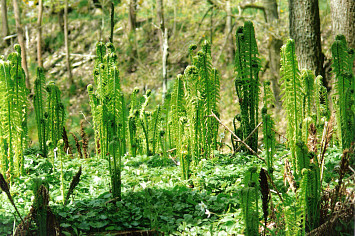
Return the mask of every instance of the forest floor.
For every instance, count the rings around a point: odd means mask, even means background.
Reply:
[[[27,176],[16,179],[11,187],[11,192],[22,216],[28,214],[34,196],[32,190],[33,179],[39,178],[48,182],[49,186],[50,200],[49,205],[56,216],[64,235],[101,235],[100,232],[104,232],[108,235],[117,235],[117,232],[128,230],[152,230],[170,235],[220,235],[243,234],[243,226],[240,192],[243,187],[243,176],[247,169],[253,166],[261,167],[263,163],[259,159],[242,153],[235,156],[214,152],[214,158],[202,160],[192,171],[191,179],[187,181],[181,179],[181,169],[178,162],[172,159],[165,159],[158,155],[149,157],[143,156],[124,158],[122,162],[122,201],[112,200],[107,162],[95,157],[87,159],[80,159],[67,156],[63,162],[64,186],[66,192],[72,178],[81,165],[83,169],[80,182],[74,191],[70,203],[64,206],[60,188],[60,162],[56,160],[53,166],[49,159],[38,158],[28,150],[26,158],[25,169]],[[0,201],[4,204],[0,211],[0,235],[11,235],[14,225],[18,224],[18,216],[14,222],[15,211],[4,194],[0,194]],[[330,188],[334,188],[338,175],[336,167],[341,159],[341,151],[334,146],[328,150],[325,159],[325,182]],[[276,188],[283,194],[287,191],[282,179],[284,164],[284,158],[290,154],[281,144],[277,152],[274,175]],[[273,191],[272,196],[273,207],[271,219],[268,224],[269,231],[283,236],[284,232],[279,231],[272,218],[280,216],[279,198]],[[262,218],[260,212],[260,223]]]

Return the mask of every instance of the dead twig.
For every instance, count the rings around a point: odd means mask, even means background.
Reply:
[[[249,134],[245,140],[242,141],[245,142],[257,131],[257,130],[261,125],[263,122],[260,122],[253,131]],[[236,150],[235,152],[238,152],[241,148],[241,146],[239,146]]]
[[[252,149],[251,149],[249,145],[248,145],[235,134],[229,127],[222,123],[220,119],[212,112],[212,114],[207,116],[208,117],[213,117],[225,128],[232,134],[232,136],[236,138],[236,141],[241,143],[250,151],[257,157],[265,163],[266,163],[265,159],[261,157]]]

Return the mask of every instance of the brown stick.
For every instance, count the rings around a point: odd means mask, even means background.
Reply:
[[[260,122],[254,130],[249,134],[245,140],[242,141],[245,142],[255,133],[255,132],[263,122]],[[236,150],[235,152],[238,152],[241,148],[241,146],[239,146]]]
[[[39,67],[43,67],[42,58],[41,42],[42,38],[42,24],[43,6],[43,1],[41,0],[39,0],[38,5],[38,11],[37,28],[37,57],[38,65]]]
[[[267,171],[265,171],[266,174],[269,182],[270,182],[273,187],[273,188],[276,192],[281,201],[284,202],[284,201],[280,193],[276,187],[272,179]]]
[[[240,142],[250,151],[257,157],[265,163],[266,163],[265,159],[264,159],[257,154],[253,149],[251,149],[249,145],[248,145],[235,134],[231,129],[221,122],[221,121],[212,111],[212,114],[207,116],[208,117],[213,117],[224,127],[238,140],[235,141]]]

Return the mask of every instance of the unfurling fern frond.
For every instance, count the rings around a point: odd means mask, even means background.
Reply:
[[[328,121],[330,117],[330,113],[328,101],[328,95],[326,87],[323,86],[323,77],[321,76],[317,76],[315,80],[315,85],[314,83],[315,89],[315,96],[316,116],[316,124],[320,129],[318,130],[323,130],[323,126],[326,120],[327,121]]]
[[[269,110],[275,107],[275,99],[273,93],[271,89],[271,85],[270,81],[265,81],[263,84],[263,91],[264,95],[263,98],[263,106],[268,109],[268,113],[271,114]]]
[[[243,131],[243,135],[242,139],[245,139],[254,130],[258,123],[259,86],[259,78],[258,74],[260,70],[260,60],[258,57],[258,50],[256,42],[254,28],[252,22],[246,21],[243,27],[239,27],[236,33],[236,45],[237,47],[235,61],[235,69],[237,73],[237,77],[235,81],[235,86],[241,109],[241,124]],[[258,132],[255,132],[247,142],[247,143],[255,152],[257,149]]]
[[[352,72],[352,68],[355,55],[354,50],[347,47],[347,43],[345,37],[342,35],[337,35],[336,39],[331,48],[333,59],[333,70],[335,74],[336,79],[335,86],[336,91],[334,104],[337,112],[337,119],[338,133],[341,145],[344,150],[350,147],[354,141],[355,133],[354,123],[355,117],[354,113],[355,113],[354,103],[355,103],[354,95],[355,87],[355,78]]]
[[[100,149],[97,149],[97,153],[100,154],[102,159],[107,159],[109,163],[109,168],[111,179],[111,183],[114,197],[121,198],[121,158],[126,152],[126,127],[127,117],[125,100],[121,90],[119,74],[117,67],[117,57],[112,43],[104,44],[100,42],[96,45],[97,58],[95,62],[94,75],[95,83],[97,87],[95,92],[92,85],[87,86],[90,99],[90,105],[92,110],[95,132],[95,142],[99,143]]]
[[[36,118],[37,127],[39,144],[41,150],[44,156],[47,156],[46,135],[45,137],[46,131],[45,132],[46,126],[46,120],[44,116],[45,110],[46,93],[45,92],[45,80],[43,68],[39,67],[37,69],[37,77],[35,81],[35,85],[34,88],[35,92],[34,97],[34,106]]]
[[[244,221],[245,225],[245,235],[250,236],[258,235],[259,229],[259,212],[258,207],[259,189],[259,185],[257,169],[256,167],[252,167],[244,174],[244,183],[245,187],[242,189],[241,193],[243,216]]]
[[[154,111],[153,111],[150,122],[151,123],[149,126],[151,135],[150,136],[152,147],[152,155],[155,155],[158,145],[159,135],[159,130],[161,130],[162,123],[161,114],[161,107],[159,104]]]
[[[281,88],[282,92],[283,106],[286,112],[287,116],[287,128],[286,132],[289,146],[291,150],[292,158],[292,163],[294,171],[296,171],[295,150],[297,141],[300,137],[300,125],[302,121],[302,113],[303,91],[298,66],[298,64],[295,52],[295,43],[291,38],[281,49]]]
[[[264,107],[262,110],[263,130],[263,138],[266,155],[266,159],[268,174],[269,172],[272,179],[274,167],[273,166],[274,155],[276,150],[275,147],[276,141],[274,127],[274,123],[272,117],[268,114],[267,113],[267,109]]]
[[[21,176],[24,172],[24,164],[23,151],[27,143],[27,102],[28,104],[27,96],[28,92],[25,83],[25,75],[21,65],[21,50],[20,46],[16,44],[14,47],[15,51],[9,55],[6,61],[2,56],[0,62],[0,91],[1,95],[0,102],[0,118],[1,122],[0,135],[0,139],[1,143],[0,148],[0,162],[1,170],[5,173],[7,170],[11,177],[16,176]]]
[[[184,88],[183,77],[182,75],[178,75],[173,87],[173,90],[171,98],[171,113],[172,115],[170,116],[172,124],[171,125],[171,131],[173,135],[172,136],[177,149],[180,145],[181,139],[180,141],[178,137],[179,131],[179,121],[181,117],[186,116],[186,109],[185,107],[186,105]]]

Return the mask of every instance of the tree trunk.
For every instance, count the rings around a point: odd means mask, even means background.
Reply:
[[[30,91],[31,87],[30,82],[28,69],[27,64],[27,57],[25,43],[23,32],[23,29],[21,23],[21,15],[20,8],[18,4],[18,0],[13,0],[14,14],[15,18],[16,26],[18,37],[18,42],[21,48],[21,59],[22,57],[21,63],[25,73],[26,79],[26,86]]]
[[[280,95],[279,79],[280,63],[280,50],[283,44],[282,40],[274,37],[271,32],[269,35],[269,63],[270,80],[272,81],[272,86],[276,102],[275,106],[276,105],[279,109],[281,105],[280,100],[281,100]],[[265,11],[265,17],[267,22],[270,26],[277,27],[278,23],[277,20],[279,19],[276,0],[263,0],[263,4]]]
[[[113,39],[114,27],[115,24],[114,19],[114,4],[112,0],[111,3],[111,12],[110,16],[111,20],[110,35],[110,42],[113,43]]]
[[[330,0],[331,7],[332,23],[332,27],[334,39],[336,35],[341,34],[345,36],[348,43],[348,47],[355,49],[355,0]],[[353,68],[353,72],[355,75],[355,62],[354,60]]]
[[[163,98],[164,100],[167,90],[167,82],[168,78],[167,71],[167,64],[169,53],[168,48],[169,50],[168,41],[168,31],[166,27],[164,32],[162,32],[163,40],[163,47],[162,53],[163,51],[162,60],[162,65],[163,83]]]
[[[324,78],[324,70],[323,65],[324,57],[322,53],[321,46],[320,23],[319,13],[318,0],[289,0],[289,19],[290,37],[295,40],[296,52],[298,59],[300,69],[308,69],[313,71],[317,75],[322,75]]]
[[[168,45],[168,31],[166,27],[165,29],[164,12],[164,5],[163,0],[157,0],[157,17],[158,25],[160,30],[159,37],[160,42],[160,46],[162,53],[162,67],[163,87],[163,100],[165,97],[165,95],[167,91],[167,77],[168,79],[167,72],[167,61],[169,53],[168,50],[169,46]]]
[[[137,0],[130,0],[129,5],[129,37],[128,35],[129,41],[129,49],[132,51],[128,54],[130,55],[129,66],[129,71],[132,72],[135,70],[133,63],[134,63],[135,59],[138,55],[136,44],[136,14]]]
[[[2,0],[0,1],[1,7],[1,12],[2,28],[2,37],[5,37],[9,35],[9,31],[7,15],[7,9],[6,0]],[[6,40],[5,43],[8,44],[9,44],[9,40]]]
[[[43,1],[41,0],[39,0],[38,5],[38,14],[37,25],[38,29],[37,34],[37,55],[38,65],[39,67],[43,67],[42,58],[41,44],[42,36],[42,24],[43,6]]]
[[[129,28],[131,32],[134,31],[135,31],[136,27],[136,12],[137,0],[130,0],[129,5]]]
[[[226,20],[226,25],[225,32],[227,40],[227,61],[233,61],[235,52],[234,49],[234,44],[232,32],[233,27],[232,20],[232,16],[230,0],[227,0],[226,3],[226,11],[227,15]]]
[[[355,1],[353,0],[331,0],[330,2],[331,6],[332,24],[332,28],[334,37],[339,34],[343,34],[346,38],[348,43],[348,46],[355,49]]]
[[[164,13],[164,9],[163,0],[157,0],[157,19],[157,24],[159,28],[161,31],[162,32],[157,35],[159,35],[159,39],[161,50],[163,50],[164,39],[163,37],[165,30]]]
[[[65,41],[66,59],[66,65],[68,73],[68,78],[71,85],[75,84],[74,83],[71,70],[70,59],[70,53],[68,35],[68,0],[65,0],[64,17],[64,37]]]

